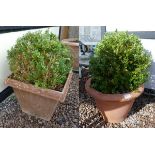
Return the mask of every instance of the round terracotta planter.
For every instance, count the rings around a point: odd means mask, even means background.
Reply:
[[[141,95],[144,90],[144,86],[140,86],[137,90],[134,91],[129,93],[119,94],[104,94],[100,92],[99,92],[94,89],[90,87],[91,83],[91,79],[88,79],[85,85],[86,91],[95,99],[96,103],[96,105],[99,110],[102,114],[106,121],[112,123],[118,123],[123,121],[127,116],[136,98]]]
[[[79,44],[78,39],[74,38],[70,38],[68,39],[63,39],[62,42],[68,46],[70,47],[71,53],[73,60],[73,69],[75,70],[79,70]]]

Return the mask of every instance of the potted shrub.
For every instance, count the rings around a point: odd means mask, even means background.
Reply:
[[[77,38],[71,38],[67,39],[63,39],[62,42],[70,48],[71,54],[73,61],[72,60],[73,64],[72,65],[74,70],[77,71],[79,70],[79,42]]]
[[[72,76],[71,65],[71,58],[70,53],[66,46],[59,41],[55,35],[51,33],[48,30],[44,32],[38,31],[33,33],[29,32],[17,40],[16,44],[8,51],[8,58],[10,69],[12,72],[8,79],[6,79],[5,83],[13,87],[15,93],[19,103],[23,112],[33,115],[46,120],[50,120],[53,113],[55,109],[59,102],[64,102],[66,96],[68,91]]]
[[[96,104],[98,108],[102,113],[107,122],[117,123],[123,121],[127,116],[136,98],[143,92],[144,88],[143,83],[147,80],[149,73],[148,69],[151,63],[151,57],[144,49],[141,42],[137,36],[133,34],[130,35],[126,32],[113,32],[109,33],[106,33],[104,37],[101,41],[97,46],[95,50],[95,56],[91,58],[90,63],[90,70],[91,78],[87,81],[85,86],[87,91],[91,96],[95,98]]]

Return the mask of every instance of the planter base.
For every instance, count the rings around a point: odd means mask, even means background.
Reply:
[[[118,123],[124,121],[128,115],[129,112],[135,100],[134,100],[127,102],[106,102],[102,101],[102,103],[100,100],[96,100],[96,105],[101,113],[102,113],[102,115],[106,122],[114,123]]]
[[[59,102],[55,100],[50,99],[45,97],[34,94],[24,91],[16,89],[14,89],[14,91],[19,103],[22,110],[24,112],[30,115],[35,116],[42,119],[49,121],[50,121],[51,118]]]

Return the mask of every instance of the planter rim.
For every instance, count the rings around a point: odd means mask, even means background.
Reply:
[[[45,97],[50,98],[55,100],[59,100],[60,102],[64,102],[65,99],[68,91],[70,82],[73,74],[72,70],[71,70],[68,75],[66,82],[62,91],[62,92],[50,89],[40,88],[42,87],[37,87],[31,84],[27,84],[23,82],[9,78],[8,77],[5,81],[5,85],[6,84],[12,87],[17,89],[22,90],[33,93],[34,94],[35,94]]]
[[[99,99],[103,101],[108,101],[112,102],[115,101],[124,102],[128,101],[133,100],[139,96],[141,95],[144,90],[144,85],[142,85],[134,91],[128,93],[116,94],[105,94],[98,91],[93,88],[90,87],[91,83],[91,78],[89,78],[86,82],[85,87],[86,91],[93,97],[96,99]]]
[[[61,41],[65,44],[72,46],[79,46],[79,43],[78,42],[74,42],[78,40],[78,38],[67,38],[69,39],[64,39]]]

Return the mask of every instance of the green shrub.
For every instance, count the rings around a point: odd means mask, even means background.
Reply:
[[[63,44],[59,41],[55,35],[51,33],[48,30],[44,32],[40,31],[39,31],[32,33],[30,32],[17,39],[16,44],[9,50],[8,51],[8,57],[10,69],[12,72],[12,78],[23,82],[32,84],[39,87],[52,89],[56,89],[56,88],[61,86],[65,83],[70,70],[71,70],[71,58],[69,49]]]
[[[91,58],[90,63],[90,71],[92,79],[91,86],[95,89],[101,92],[106,93],[123,93],[132,91],[136,89],[146,81],[148,77],[149,73],[148,69],[151,63],[151,55],[147,53],[146,52],[143,47],[141,42],[136,35],[132,34],[131,35],[126,32],[112,32],[110,33],[106,33],[104,37],[101,41],[97,46],[95,50],[95,56]]]

